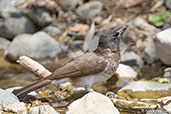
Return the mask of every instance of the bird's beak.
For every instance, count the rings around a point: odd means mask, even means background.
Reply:
[[[126,29],[126,27],[120,27],[119,29],[118,27],[117,33],[118,31],[118,36],[121,37],[121,36]]]

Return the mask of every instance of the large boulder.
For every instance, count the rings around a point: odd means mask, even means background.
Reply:
[[[49,57],[53,58],[57,56],[62,50],[60,43],[58,42],[53,38],[44,32],[41,32],[41,31],[32,35],[30,34],[24,34],[16,36],[12,42],[9,45],[7,49],[8,57],[17,58],[23,55],[29,56],[29,57],[37,59],[43,59]]]
[[[90,92],[80,99],[77,100],[70,104],[68,111],[67,110],[66,114],[120,114],[118,110],[113,104],[109,98],[99,93],[94,92]]]
[[[170,52],[171,48],[171,28],[170,28],[168,29],[167,29],[156,34],[156,38],[154,39],[156,48],[157,50],[158,56],[159,54],[160,59],[163,63],[167,65],[171,65],[171,50]]]
[[[35,27],[33,23],[27,18],[23,16],[24,17],[9,17],[5,19],[2,23],[0,21],[0,36],[11,40],[17,35],[25,33],[34,33],[35,31]]]

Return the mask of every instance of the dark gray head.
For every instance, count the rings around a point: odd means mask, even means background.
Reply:
[[[105,49],[110,48],[112,52],[113,51],[114,52],[119,50],[119,44],[121,36],[126,29],[126,27],[121,27],[116,29],[115,29],[105,33],[100,36],[99,43],[98,47],[102,49]]]

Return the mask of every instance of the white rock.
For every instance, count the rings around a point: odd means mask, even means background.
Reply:
[[[127,65],[121,64],[119,64],[119,66],[116,72],[117,73],[119,74],[120,78],[136,78],[137,77],[137,73],[134,69]]]
[[[19,102],[19,100],[15,95],[8,91],[6,91],[2,89],[0,89],[0,104],[1,106],[5,106],[10,105],[14,103]]]
[[[25,105],[25,103],[21,102],[17,102],[10,105],[6,106],[4,106],[4,110],[10,112],[14,112],[18,114],[26,114],[27,112]]]
[[[156,48],[161,61],[165,64],[167,65],[171,65],[171,50],[170,52],[171,48],[171,28],[167,29],[156,34],[156,38],[154,39]]]
[[[24,103],[23,102],[19,102],[19,99],[13,94],[9,91],[0,89],[0,106],[2,106],[5,111],[14,112],[18,114],[26,114],[26,108]]]
[[[116,107],[114,107],[114,106],[110,99],[107,97],[99,93],[95,92],[91,92],[89,93],[80,99],[77,100],[70,104],[69,109],[66,113],[67,114],[120,114]]]
[[[55,109],[48,105],[41,105],[39,106],[38,106],[30,108],[29,112],[27,113],[30,114],[59,114],[59,113],[55,111]]]

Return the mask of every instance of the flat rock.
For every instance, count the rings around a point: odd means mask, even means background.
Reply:
[[[35,7],[34,9],[33,7],[30,13],[28,13],[28,15],[33,21],[34,22],[40,26],[41,27],[48,26],[46,25],[50,24],[53,20],[49,12],[42,8]]]
[[[16,36],[12,42],[10,44],[7,49],[7,51],[8,55],[14,57],[10,59],[21,57],[19,56],[25,55],[33,58],[40,59],[46,58],[48,57],[52,57],[52,58],[57,56],[57,54],[58,54],[62,51],[61,46],[55,39],[51,37],[47,34],[45,32],[41,32],[41,31],[32,35],[30,34],[24,34]]]
[[[77,100],[70,104],[69,108],[68,106],[68,112],[67,110],[66,114],[120,114],[118,110],[113,104],[111,100],[107,97],[99,93],[95,92],[91,92],[87,94],[83,97]]]
[[[80,6],[76,9],[76,14],[81,18],[92,18],[100,14],[102,10],[103,6],[101,2],[97,1],[91,1],[93,2],[88,2]]]
[[[157,50],[157,52],[161,61],[165,64],[167,65],[171,65],[171,50],[170,52],[171,48],[171,28],[167,29],[156,34],[156,38],[154,39],[156,48]]]
[[[127,65],[121,64],[119,64],[119,66],[116,72],[117,73],[118,73],[120,78],[124,78],[133,79],[137,77],[137,72],[131,67]]]
[[[55,109],[48,105],[39,105],[41,106],[31,107],[28,113],[29,114],[61,114],[57,112],[56,113]]]
[[[139,66],[143,65],[143,62],[140,56],[139,57],[136,53],[132,52],[124,52],[126,53],[122,53],[121,58],[121,62],[122,62],[127,65],[139,65]]]
[[[2,24],[1,26],[0,24],[0,36],[11,40],[12,39],[17,35],[25,33],[34,33],[35,31],[35,27],[33,23],[27,18],[23,16],[24,17],[10,17],[6,18]]]
[[[171,95],[171,84],[165,84],[157,82],[145,81],[131,81],[133,82],[129,82],[126,86],[122,88],[118,91],[117,95],[129,98],[131,99],[132,98],[142,99],[149,98],[154,98],[154,99],[162,97],[169,96]]]
[[[61,34],[61,30],[57,27],[53,26],[48,26],[43,29],[41,30],[47,32],[48,33],[52,36],[56,36],[60,34]]]

